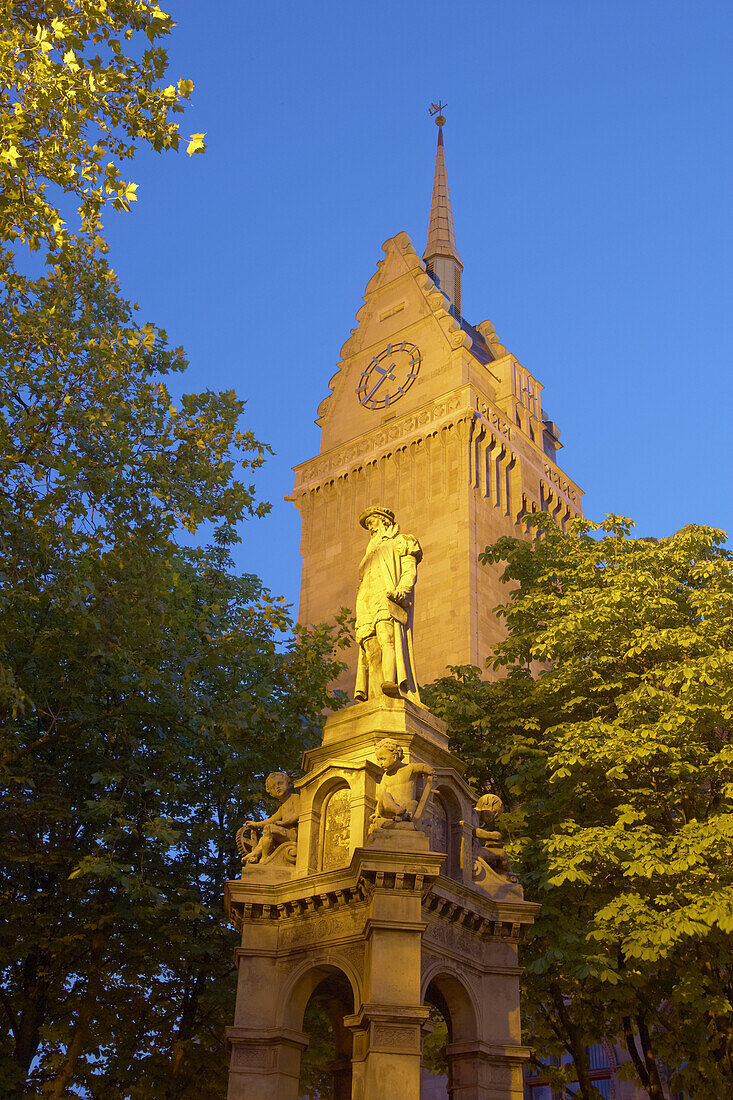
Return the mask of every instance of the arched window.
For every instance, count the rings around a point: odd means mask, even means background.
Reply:
[[[323,821],[321,869],[327,871],[347,865],[349,860],[351,803],[349,786],[343,786],[332,793],[327,799],[323,813]]]
[[[441,799],[437,795],[433,795],[432,806],[432,817],[430,841],[430,845],[432,850],[437,852],[448,853],[449,828],[447,811]]]

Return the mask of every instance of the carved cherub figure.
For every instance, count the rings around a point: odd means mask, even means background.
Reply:
[[[503,812],[504,808],[501,798],[492,792],[488,783],[485,788],[485,793],[481,795],[476,804],[475,809],[481,824],[474,829],[474,834],[478,840],[482,842],[479,853],[489,866],[498,873],[507,875],[511,873],[511,868],[502,841],[502,835],[500,831],[487,827],[495,824],[497,818]]]
[[[430,765],[419,763],[405,765],[403,749],[389,737],[379,742],[375,751],[376,762],[384,772],[377,789],[377,805],[370,821],[370,832],[378,828],[413,827],[410,823],[419,819],[427,801],[432,785],[430,781],[420,801],[416,796],[416,780],[421,774],[431,778],[436,774]]]
[[[265,788],[268,794],[278,799],[280,805],[273,815],[262,821],[246,821],[237,834],[237,845],[241,853],[243,866],[265,861],[284,843],[296,841],[300,808],[300,794],[292,792],[292,783],[289,776],[283,772],[274,772],[267,777]],[[257,834],[261,829],[262,836],[257,842]]]

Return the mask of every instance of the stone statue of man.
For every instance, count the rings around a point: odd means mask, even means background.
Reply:
[[[359,522],[371,535],[359,569],[359,583],[356,602],[356,638],[359,648],[355,695],[357,701],[380,697],[382,693],[394,697],[404,696],[419,703],[419,694],[415,672],[412,639],[414,596],[418,565],[423,556],[418,541],[413,536],[401,534],[392,511],[381,507],[370,507],[361,514]]]

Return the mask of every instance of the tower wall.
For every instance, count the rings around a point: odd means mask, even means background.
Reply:
[[[419,681],[425,684],[445,674],[447,666],[472,663],[483,670],[505,627],[494,611],[509,595],[500,578],[504,567],[480,565],[478,553],[502,535],[527,536],[526,514],[541,510],[552,512],[561,524],[582,512],[582,492],[556,465],[559,430],[543,416],[541,385],[499,341],[490,321],[475,328],[457,318],[403,232],[383,244],[385,256],[366,288],[364,303],[330,384],[331,392],[320,404],[321,454],[295,468],[294,502],[302,516],[301,552],[303,563],[299,619],[306,624],[332,620],[342,606],[351,607],[367,539],[358,516],[370,505],[391,508],[402,531],[418,538],[428,567],[421,570],[415,594],[415,662]],[[354,645],[340,687],[352,693],[357,655]]]
[[[429,568],[421,571],[415,598],[415,653],[418,678],[425,684],[445,674],[448,665],[473,664],[483,669],[504,628],[494,609],[507,600],[507,589],[501,580],[502,566],[483,566],[477,558],[486,545],[505,535],[526,537],[525,515],[538,510],[551,510],[561,525],[579,512],[579,490],[565,479],[517,425],[513,425],[472,386],[466,386],[377,433],[297,467],[293,499],[302,516],[301,552],[303,560],[300,621],[312,623],[332,619],[341,606],[351,606],[367,536],[358,524],[361,512],[370,505],[383,504],[394,509],[402,530],[419,538]],[[352,691],[357,655],[355,645],[350,652],[349,667],[338,686]]]
[[[298,478],[294,499],[303,519],[301,546],[303,569],[299,618],[303,623],[330,620],[342,605],[352,607],[359,566],[366,544],[366,534],[359,524],[359,515],[371,504],[386,503],[396,512],[401,530],[417,536],[430,567],[427,581],[418,581],[415,604],[416,668],[422,683],[443,674],[448,663],[467,663],[472,660],[471,629],[470,501],[467,478],[468,453],[466,445],[467,419],[447,417],[426,424],[424,431],[398,443],[381,455],[369,458],[306,488]],[[339,686],[350,692],[353,688],[357,653],[354,645],[349,654],[349,667]]]

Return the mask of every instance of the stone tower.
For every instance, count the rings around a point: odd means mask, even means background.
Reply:
[[[366,287],[364,302],[330,383],[331,393],[319,404],[320,454],[296,467],[292,499],[302,516],[301,552],[303,561],[299,617],[303,623],[330,620],[341,606],[350,606],[363,545],[358,519],[367,506],[388,501],[405,526],[417,534],[430,567],[415,599],[416,669],[424,684],[444,674],[448,664],[473,664],[482,668],[504,629],[492,610],[506,599],[498,567],[479,565],[478,553],[503,534],[525,536],[524,516],[539,509],[552,513],[560,524],[581,513],[582,490],[558,467],[559,430],[542,409],[542,384],[503,346],[489,320],[473,326],[462,315],[461,291],[463,266],[456,245],[443,142],[444,117],[439,114],[437,151],[427,244],[421,259],[404,231],[383,243],[384,257]],[[354,647],[341,687],[352,689],[357,653]]]

